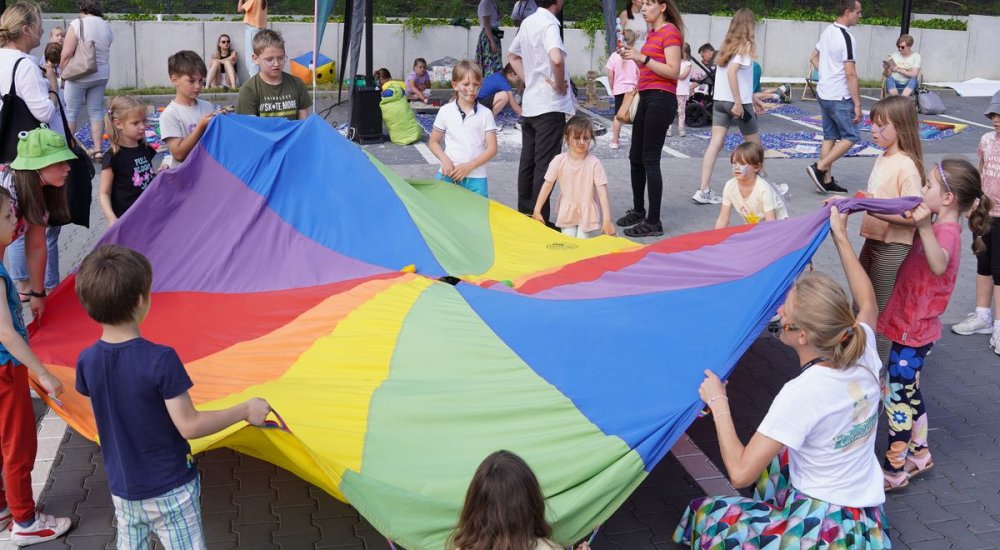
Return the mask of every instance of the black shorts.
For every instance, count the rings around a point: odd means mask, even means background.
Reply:
[[[618,94],[614,96],[615,104],[615,114],[616,114],[620,111],[624,98],[625,94],[624,93],[622,94]]]
[[[496,94],[492,94],[488,96],[483,98],[477,98],[477,101],[488,109],[493,109],[494,99]]]
[[[981,276],[992,276],[995,285],[1000,286],[1000,217],[991,217],[991,229],[989,233],[982,236],[986,246],[984,253],[977,256],[977,274]]]

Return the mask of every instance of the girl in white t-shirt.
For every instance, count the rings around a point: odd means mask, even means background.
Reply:
[[[478,66],[466,59],[455,66],[452,73],[452,86],[456,95],[456,100],[441,107],[435,119],[428,147],[442,163],[435,179],[453,183],[488,198],[488,184],[485,164],[497,154],[497,127],[491,110],[478,104],[476,97],[482,83],[482,74]]]
[[[716,229],[728,227],[731,213],[733,210],[749,224],[788,218],[787,209],[779,193],[765,180],[759,175],[763,168],[764,150],[760,145],[752,142],[744,142],[735,148],[730,157],[734,177],[726,183],[723,193],[723,202],[715,225]]]
[[[710,369],[698,393],[712,411],[722,456],[732,484],[739,489],[757,482],[754,498],[708,496],[691,501],[674,534],[674,541],[696,548],[797,547],[803,548],[828,547],[883,549],[889,547],[881,469],[874,448],[881,394],[878,373],[881,366],[874,343],[873,327],[877,318],[874,290],[853,252],[846,230],[846,217],[833,206],[830,215],[831,230],[851,292],[850,298],[830,276],[815,271],[800,276],[779,309],[780,321],[776,331],[780,341],[796,353],[802,373],[784,385],[749,443],[745,447],[736,432],[727,397],[726,387]],[[853,314],[851,297],[859,310]]]
[[[521,457],[509,451],[501,450],[488,455],[474,473],[468,489],[457,527],[450,537],[446,547],[452,550],[562,550],[562,546],[550,540],[552,529],[545,519],[545,501],[537,477]],[[589,546],[585,541],[576,550],[589,550]]]
[[[725,39],[717,55],[711,140],[703,158],[700,187],[691,198],[699,204],[720,204],[723,198],[710,189],[711,176],[716,159],[724,144],[725,137],[733,123],[737,124],[745,140],[760,143],[755,108],[753,104],[753,61],[755,57],[755,20],[753,12],[746,8],[741,8],[734,14]]]
[[[602,164],[590,151],[594,143],[594,130],[589,118],[583,115],[577,115],[567,121],[563,136],[569,150],[553,158],[548,167],[533,213],[533,218],[544,223],[542,208],[547,202],[557,180],[560,185],[560,195],[557,205],[557,218],[555,224],[564,234],[583,239],[593,237],[599,229],[606,235],[615,235],[615,228],[611,220],[610,205],[607,189],[607,176]]]
[[[690,93],[691,75],[692,71],[691,52],[690,44],[685,43],[683,49],[682,57],[677,85],[677,111],[676,126],[678,136],[683,137],[687,135],[685,126],[686,114],[686,106]],[[667,136],[673,136],[674,132],[674,125],[668,126]]]

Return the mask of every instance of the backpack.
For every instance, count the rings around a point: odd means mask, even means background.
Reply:
[[[8,164],[16,158],[19,133],[39,128],[40,123],[31,112],[24,100],[17,95],[15,80],[18,66],[26,58],[22,57],[15,62],[11,77],[11,87],[2,98],[3,104],[0,110],[0,164]]]
[[[946,113],[946,107],[938,94],[925,88],[921,87],[917,92],[917,101],[920,113],[934,115]]]

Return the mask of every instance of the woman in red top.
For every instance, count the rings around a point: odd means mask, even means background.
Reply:
[[[676,88],[680,67],[684,28],[675,0],[643,0],[642,15],[651,28],[640,51],[626,47],[621,55],[624,59],[634,61],[639,67],[639,91],[640,101],[633,123],[632,142],[629,156],[634,207],[616,222],[620,226],[631,226],[623,232],[630,237],[650,237],[663,235],[660,213],[663,185],[660,167],[661,152],[667,129],[677,112]],[[648,182],[649,210],[648,215],[644,205],[644,193]]]

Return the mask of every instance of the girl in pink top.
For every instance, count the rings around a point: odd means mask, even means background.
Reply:
[[[986,248],[982,238],[989,228],[991,201],[983,192],[979,173],[971,163],[959,157],[945,159],[932,169],[922,190],[923,203],[911,212],[918,238],[899,268],[894,290],[877,322],[878,330],[892,342],[888,366],[889,382],[887,406],[889,445],[883,465],[886,492],[907,486],[910,479],[934,467],[928,447],[926,409],[920,389],[920,372],[928,352],[941,334],[940,316],[946,309],[955,285],[960,259],[960,217],[967,216],[974,235],[973,251],[978,254]]]
[[[606,66],[615,101],[615,114],[620,110],[626,93],[636,90],[638,85],[639,71],[638,66],[633,62],[624,60],[616,50],[609,56]],[[619,149],[619,140],[622,122],[613,116],[613,134],[609,148],[614,149]],[[625,45],[633,48],[636,40],[636,33],[630,29],[625,29],[623,33]]]
[[[564,133],[564,138],[569,150],[554,157],[550,163],[534,209],[533,218],[544,223],[541,209],[547,202],[557,180],[560,184],[560,195],[557,205],[557,218],[555,224],[565,234],[578,238],[591,238],[599,228],[606,235],[615,235],[615,229],[611,222],[610,203],[607,191],[607,179],[605,171],[599,160],[589,152],[594,143],[594,130],[587,116],[577,115],[568,120]]]

